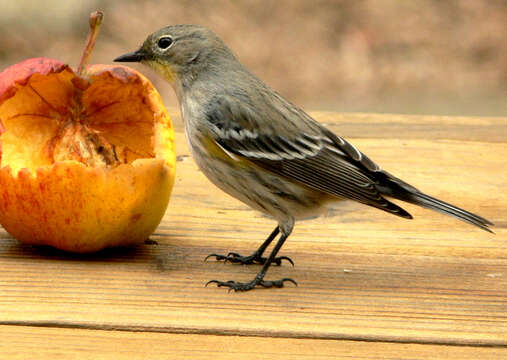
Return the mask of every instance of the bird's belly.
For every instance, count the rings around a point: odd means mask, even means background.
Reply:
[[[203,146],[196,146],[191,144],[191,151],[195,161],[201,170],[214,184],[225,192],[253,208],[282,221],[290,217],[296,220],[308,218],[317,216],[325,210],[325,206],[329,201],[338,199],[318,191],[311,189],[304,185],[289,180],[260,168],[246,160],[236,159],[224,152],[211,157],[203,152]]]

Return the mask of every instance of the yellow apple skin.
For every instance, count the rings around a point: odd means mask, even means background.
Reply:
[[[20,241],[29,244],[48,245],[71,252],[92,252],[108,247],[131,245],[147,239],[159,224],[167,207],[173,180],[172,175],[162,160],[138,160],[132,165],[121,165],[107,172],[99,168],[90,168],[78,162],[70,161],[61,162],[50,167],[38,168],[35,176],[27,170],[23,168],[15,178],[8,169],[1,169],[0,174],[0,184],[1,192],[0,208],[2,226],[14,237]]]
[[[158,93],[150,82],[135,70],[122,66],[94,65],[87,70],[87,79],[81,79],[68,67],[50,59],[33,59],[14,71],[7,69],[5,78],[12,82],[2,84],[2,73],[0,79],[0,223],[13,237],[24,243],[51,246],[70,252],[93,252],[109,247],[132,245],[146,240],[158,226],[167,208],[175,176],[174,134],[172,124]],[[61,126],[61,119],[72,120],[76,97],[79,103],[80,119],[115,146],[121,163],[115,167],[93,166],[73,159],[55,161],[48,153],[48,144],[52,144]],[[32,104],[28,101],[35,90],[38,95]]]

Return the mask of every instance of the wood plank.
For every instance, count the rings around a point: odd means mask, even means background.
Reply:
[[[506,142],[507,125],[504,118],[492,117],[473,118],[469,117],[459,117],[394,114],[369,114],[365,113],[347,114],[338,114],[330,112],[313,112],[312,115],[335,132],[347,138],[363,138],[433,139],[438,140],[447,139],[471,141]],[[177,112],[173,110],[172,113],[177,116]]]
[[[264,359],[294,360],[299,359],[425,359],[479,359],[498,360],[507,358],[507,348],[497,348],[460,346],[407,344],[310,339],[265,338],[255,337],[178,334],[139,332],[111,331],[59,328],[42,328],[21,326],[0,326],[0,353],[4,358],[12,360],[33,358],[42,359],[139,359],[214,359],[235,360],[239,358],[247,360]]]
[[[348,139],[366,138],[371,139],[431,139],[440,140],[445,139],[486,142],[506,142],[507,126],[505,118],[495,117],[474,117],[414,115],[398,114],[341,113],[316,111],[309,113],[317,120],[336,133]],[[183,125],[178,108],[168,108],[169,112],[177,131],[183,131]],[[393,146],[392,150],[397,151]]]
[[[177,133],[178,173],[172,201],[163,222],[152,237],[159,245],[142,245],[133,249],[118,249],[87,256],[69,255],[54,250],[24,246],[3,233],[0,247],[0,324],[39,325],[229,335],[383,341],[414,343],[457,344],[506,346],[507,342],[507,253],[506,175],[507,139],[507,119],[468,119],[467,129],[481,129],[480,135],[465,136],[462,118],[441,118],[446,132],[431,140],[439,121],[429,118],[431,131],[425,135],[424,117],[401,118],[416,135],[406,137],[400,130],[400,122],[382,124],[385,132],[352,137],[340,132],[386,169],[424,191],[486,217],[496,224],[496,236],[486,233],[451,218],[409,205],[403,206],[416,217],[410,222],[358,204],[342,203],[317,219],[298,224],[282,252],[296,262],[295,268],[285,265],[270,270],[268,278],[294,277],[300,286],[240,293],[202,286],[208,279],[250,280],[259,268],[201,261],[208,253],[235,250],[246,254],[256,248],[275,224],[213,187],[198,170],[190,157],[181,132]],[[376,127],[387,115],[350,115],[358,129],[367,129],[370,122]],[[325,121],[334,129],[348,116],[326,116]]]

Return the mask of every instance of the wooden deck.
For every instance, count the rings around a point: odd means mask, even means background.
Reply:
[[[213,187],[196,168],[185,144],[180,122],[176,115],[178,163],[177,178],[169,209],[161,225],[151,238],[157,242],[130,249],[117,249],[86,256],[71,255],[47,248],[37,248],[22,245],[0,230],[0,359],[85,359],[453,359],[507,359],[507,118],[457,118],[379,115],[344,115],[319,113],[314,116],[354,144],[389,171],[426,192],[477,213],[495,222],[495,236],[451,218],[409,205],[404,206],[416,218],[410,222],[358,204],[344,204],[328,211],[324,217],[297,224],[294,233],[281,251],[295,261],[295,268],[287,264],[269,269],[268,278],[294,277],[300,286],[236,293],[204,284],[211,279],[250,280],[259,268],[203,260],[208,253],[235,251],[247,254],[256,248],[276,224]]]

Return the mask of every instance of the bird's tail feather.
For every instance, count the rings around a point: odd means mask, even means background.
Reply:
[[[488,227],[494,224],[486,219],[453,205],[418,191],[407,191],[405,192],[397,192],[390,195],[397,199],[421,206],[441,213],[449,215],[476,226],[493,234],[493,231]]]

